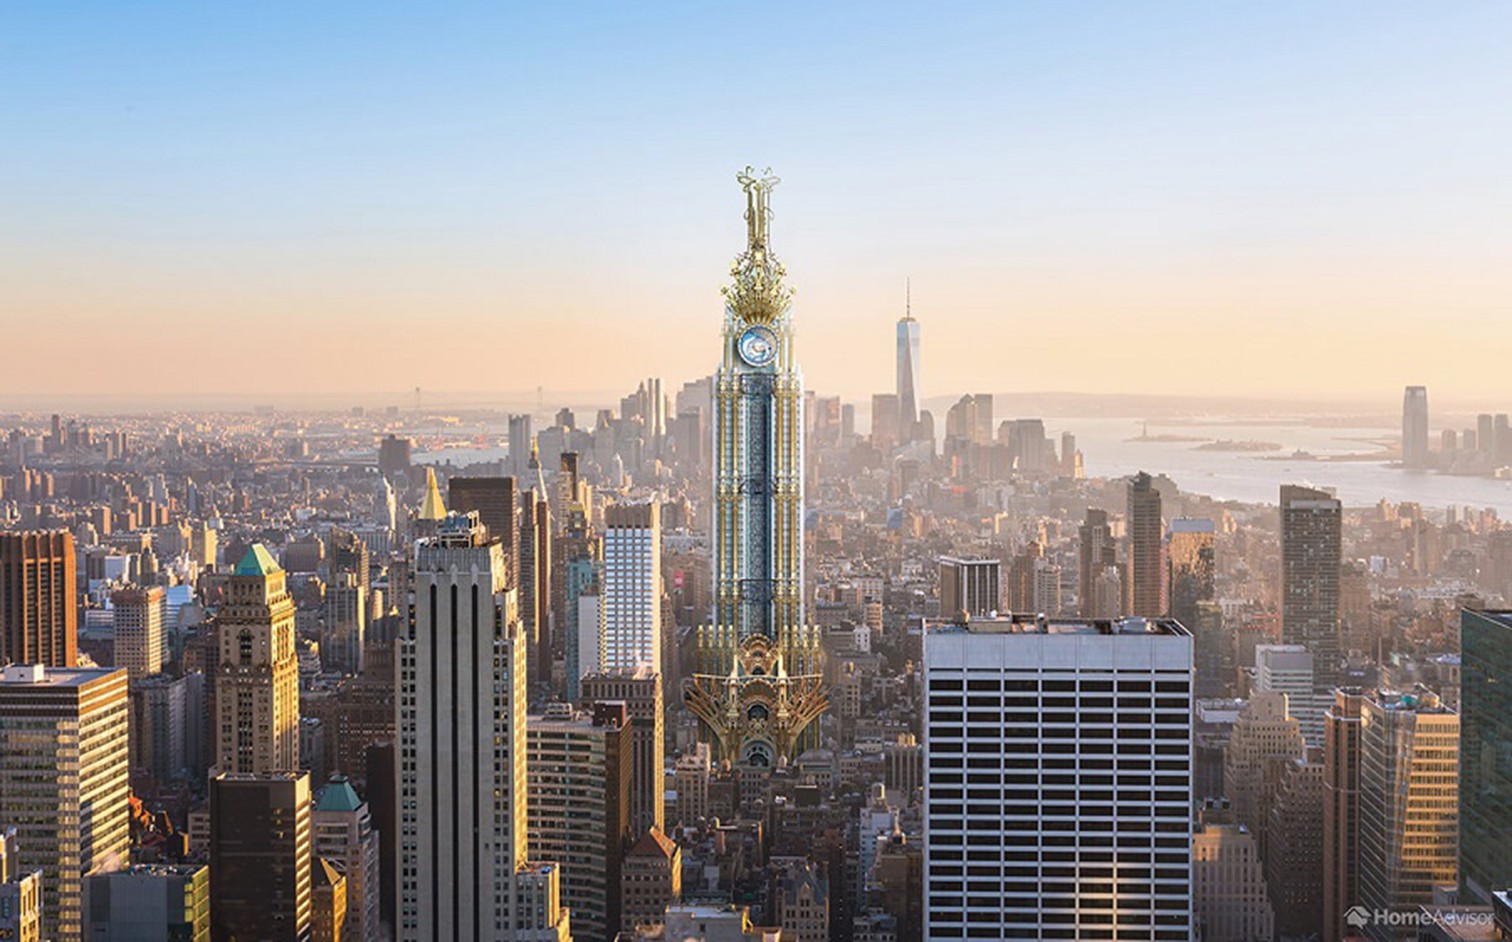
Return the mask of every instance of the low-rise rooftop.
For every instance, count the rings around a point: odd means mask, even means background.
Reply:
[[[944,634],[963,633],[986,634],[1138,636],[1163,635],[1190,637],[1190,631],[1178,621],[1170,618],[1127,617],[1118,619],[1071,619],[1023,613],[925,622],[925,630],[930,633]]]

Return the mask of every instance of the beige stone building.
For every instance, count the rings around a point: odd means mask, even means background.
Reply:
[[[1194,830],[1192,856],[1193,906],[1205,942],[1257,942],[1274,938],[1274,911],[1269,898],[1257,841],[1248,828],[1236,822],[1231,807],[1225,802],[1211,801],[1199,813],[1199,822]]]
[[[294,603],[286,589],[286,575],[261,543],[251,546],[226,583],[226,598],[221,602],[217,624],[219,655],[215,694],[215,769],[219,772],[263,775],[299,769],[299,699]]]
[[[664,923],[668,908],[680,902],[682,890],[682,855],[678,844],[656,829],[652,829],[640,838],[624,857],[621,876],[622,930],[627,932]]]
[[[1266,767],[1268,757],[1298,758],[1305,755],[1305,747],[1298,720],[1289,714],[1286,695],[1278,692],[1255,693],[1236,721],[1226,751],[1223,777],[1224,794],[1230,801],[1235,820],[1249,829],[1259,842],[1263,853],[1272,792],[1267,786]]]

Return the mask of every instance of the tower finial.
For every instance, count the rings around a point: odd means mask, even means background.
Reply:
[[[911,276],[906,278],[905,287],[905,320],[913,320],[911,313]]]
[[[770,190],[781,181],[769,168],[758,170],[748,165],[736,175],[747,198],[746,220],[748,237],[748,248],[737,257],[731,272],[735,283],[722,290],[729,309],[739,320],[749,323],[772,323],[787,313],[793,292],[782,283],[786,271],[770,250],[768,225],[772,214],[769,205]]]
[[[748,250],[766,249],[768,235],[767,230],[770,213],[768,202],[769,191],[780,182],[769,167],[759,171],[749,165],[736,176],[747,196],[747,210],[745,216],[748,226]]]

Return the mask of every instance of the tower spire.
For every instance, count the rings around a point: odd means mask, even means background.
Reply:
[[[912,321],[913,319],[911,312],[911,277],[907,277],[905,283],[905,321]]]
[[[769,249],[770,192],[781,180],[768,168],[759,171],[748,165],[736,175],[747,199],[746,213],[748,244],[746,250],[737,257],[731,271],[735,283],[722,290],[730,311],[743,321],[750,323],[772,323],[787,313],[793,292],[783,284],[785,269]]]

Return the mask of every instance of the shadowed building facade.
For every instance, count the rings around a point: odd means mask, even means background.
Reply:
[[[1460,880],[1473,898],[1466,901],[1486,905],[1494,891],[1512,887],[1512,842],[1507,839],[1512,823],[1512,719],[1512,611],[1477,611],[1463,610],[1461,622],[1462,660],[1461,688],[1460,841]]]
[[[277,942],[309,942],[313,929],[311,800],[308,774],[291,772],[265,775],[236,773],[218,775],[210,784],[210,816],[211,932],[214,942],[249,939]]]

